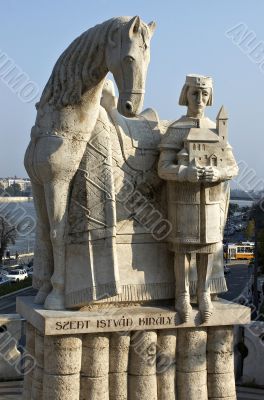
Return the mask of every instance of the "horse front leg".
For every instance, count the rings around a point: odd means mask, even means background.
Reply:
[[[53,271],[53,253],[52,244],[50,238],[50,231],[49,220],[46,206],[44,189],[43,185],[37,184],[32,180],[32,189],[37,219],[37,228],[34,255],[34,264],[33,287],[38,288],[39,290],[34,300],[35,304],[43,304],[45,301],[52,288],[51,283],[51,278]]]
[[[50,229],[50,237],[53,249],[54,268],[54,272],[51,278],[52,288],[51,293],[47,296],[44,307],[48,309],[60,310],[65,308],[64,300],[65,292],[65,272],[66,250],[66,231],[67,223],[68,205],[70,181],[59,179],[58,180],[45,184],[45,195],[49,219]]]

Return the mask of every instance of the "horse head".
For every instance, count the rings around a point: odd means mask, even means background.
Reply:
[[[156,24],[152,22],[147,25],[137,16],[136,16],[125,23],[118,26],[113,26],[109,33],[105,56],[108,69],[113,75],[119,91],[118,111],[126,117],[133,117],[141,111],[143,104],[145,89],[145,85],[147,70],[150,59],[150,41],[155,29]]]

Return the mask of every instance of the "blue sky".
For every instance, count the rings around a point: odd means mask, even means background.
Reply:
[[[42,90],[58,57],[70,42],[81,33],[94,25],[114,16],[127,15],[139,15],[146,23],[154,19],[157,23],[157,29],[152,39],[150,64],[146,89],[145,107],[152,107],[156,109],[161,119],[176,119],[185,113],[185,108],[178,106],[178,98],[186,73],[198,73],[212,76],[214,80],[214,105],[208,109],[207,115],[214,119],[222,103],[226,106],[230,119],[229,137],[237,159],[254,170],[259,179],[264,179],[262,163],[264,143],[262,120],[264,112],[264,66],[260,67],[262,60],[262,40],[264,43],[264,2],[257,0],[225,0],[219,1],[199,0],[180,1],[174,0],[153,1],[87,0],[46,0],[42,2],[33,0],[1,0],[0,47],[0,58],[3,51]],[[23,156],[36,115],[34,102],[24,103],[3,81],[0,75],[0,130],[1,136],[0,159],[0,176],[26,175],[23,165]],[[234,32],[228,36],[226,32],[241,23],[241,32]],[[249,33],[252,40],[241,44],[242,38]],[[259,53],[252,51],[258,45]],[[253,186],[247,182],[245,186]]]

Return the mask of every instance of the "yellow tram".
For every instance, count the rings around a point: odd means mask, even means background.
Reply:
[[[230,260],[250,260],[254,258],[254,243],[250,242],[241,242],[243,243],[235,244],[229,244],[225,245],[224,250],[224,257],[229,259]]]

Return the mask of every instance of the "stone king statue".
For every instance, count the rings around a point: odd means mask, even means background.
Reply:
[[[198,75],[188,75],[180,96],[179,104],[187,107],[187,115],[172,123],[161,140],[158,173],[161,178],[167,181],[167,188],[168,218],[173,227],[169,240],[170,250],[174,252],[174,266],[176,286],[175,300],[177,309],[183,322],[187,322],[190,315],[191,307],[189,274],[191,260],[195,259],[198,279],[196,291],[199,308],[203,322],[207,322],[212,313],[213,307],[211,300],[210,280],[214,263],[214,257],[222,247],[223,233],[229,196],[229,188],[228,181],[238,174],[238,168],[230,146],[227,141],[227,115],[223,106],[218,114],[216,124],[204,115],[205,107],[212,105],[213,95],[212,78]]]

